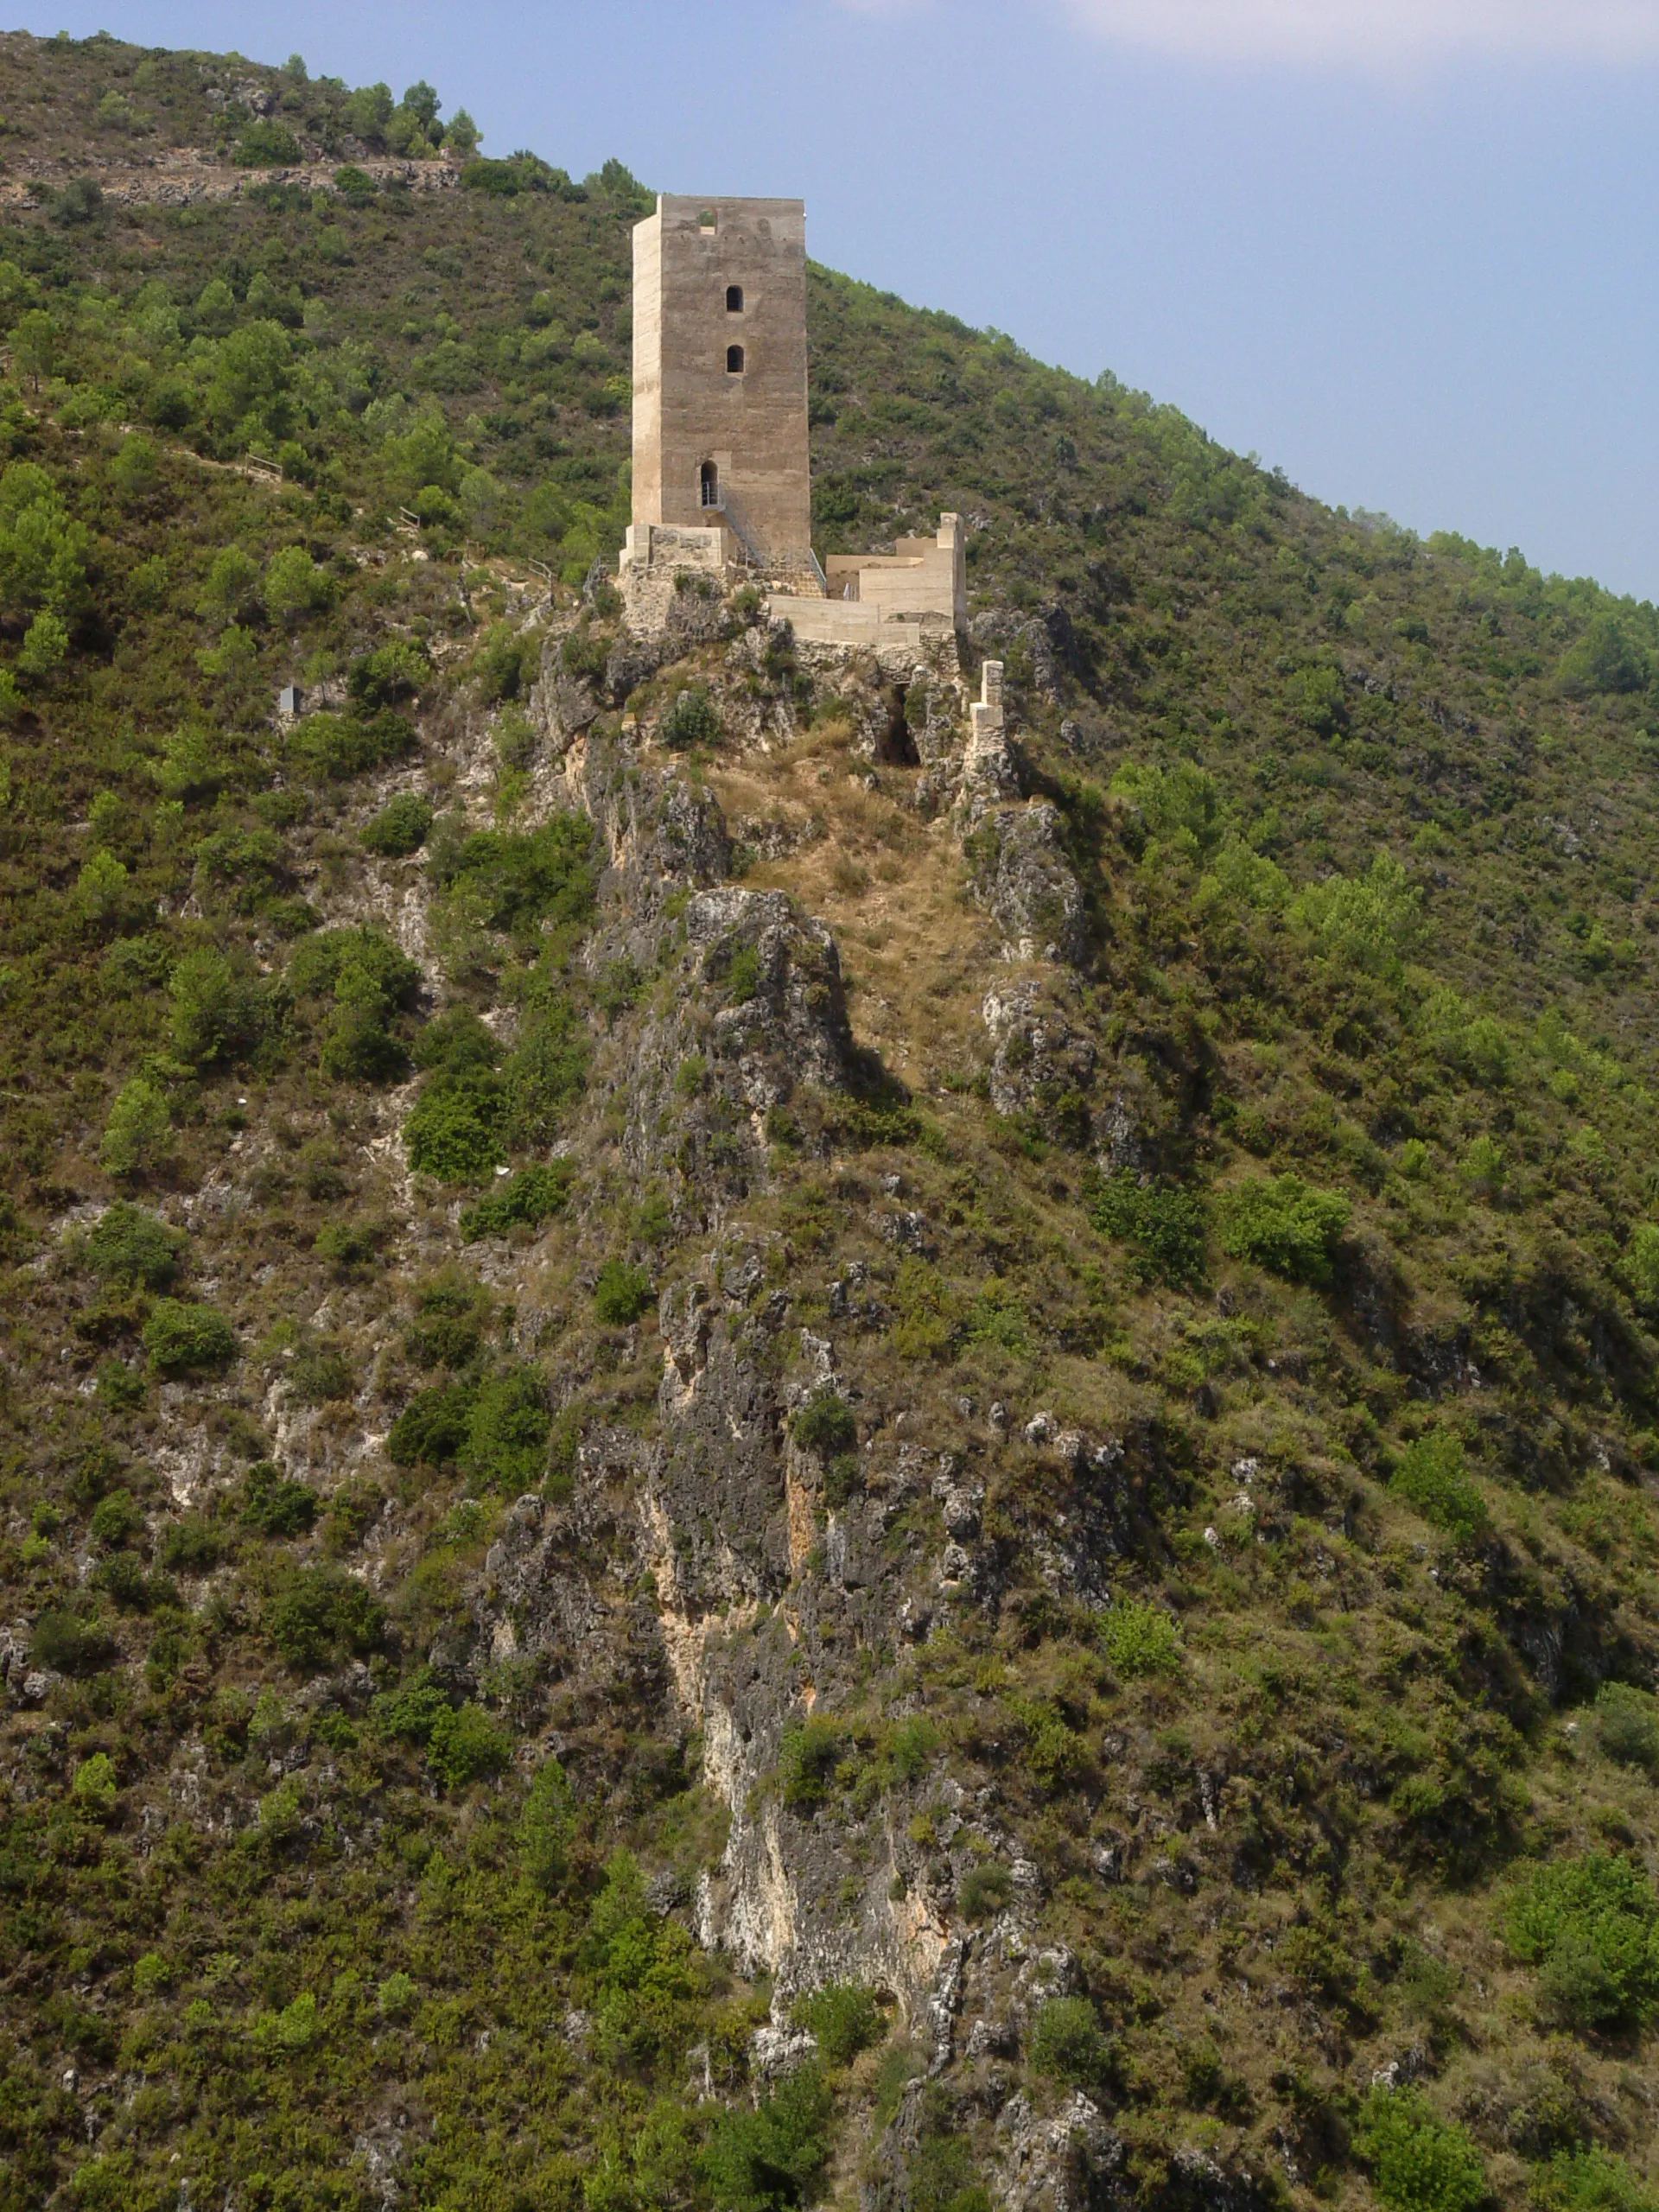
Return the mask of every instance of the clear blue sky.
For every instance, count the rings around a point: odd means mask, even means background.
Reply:
[[[1659,598],[1659,0],[471,0],[467,6],[296,1],[278,10],[230,0],[99,0],[25,14],[25,26],[304,59],[314,72],[403,86],[423,75],[475,116],[495,154],[526,145],[580,175],[613,153],[656,188],[804,195],[814,257],[918,302],[1007,330],[1033,353],[1091,377],[1106,366],[1331,501],[1386,511],[1422,531],[1444,526],[1642,596]]]

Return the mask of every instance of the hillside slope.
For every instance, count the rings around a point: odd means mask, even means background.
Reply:
[[[953,507],[969,519],[972,639],[907,683],[768,626],[754,594],[681,594],[665,647],[628,638],[607,580],[627,508],[628,231],[649,198],[618,164],[581,183],[527,154],[485,162],[423,86],[397,102],[231,59],[11,37],[0,42],[0,2206],[772,2208],[819,2202],[880,2212],[1335,2203],[1639,2212],[1653,2204],[1659,1266],[1652,1058],[1659,617],[1471,546],[1324,509],[1166,410],[821,270],[811,274],[815,493],[822,550],[873,547]],[[1009,744],[969,753],[966,709],[988,657],[1007,667]]]

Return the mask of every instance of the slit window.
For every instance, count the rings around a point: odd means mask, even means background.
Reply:
[[[740,345],[732,345],[727,348],[727,370],[729,374],[741,375],[745,369],[745,348]]]
[[[713,461],[705,461],[700,467],[700,495],[702,506],[706,509],[718,508],[721,503],[718,467]]]
[[[729,285],[726,290],[726,308],[729,314],[738,314],[743,311],[745,303],[743,288],[739,285]]]

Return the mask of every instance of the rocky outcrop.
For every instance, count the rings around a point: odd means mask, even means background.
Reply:
[[[786,1097],[798,1077],[833,1090],[846,1086],[851,1068],[852,1044],[836,946],[830,932],[780,892],[751,892],[729,884],[699,894],[685,909],[687,941],[705,976],[725,982],[733,998],[715,1017],[715,1050],[721,1060],[736,1065],[750,1103],[759,1109]]]
[[[991,1040],[990,1095],[995,1109],[1007,1116],[1027,1111],[1052,1114],[1065,1103],[1069,1110],[1087,1114],[1086,1097],[1093,1087],[1097,1057],[1093,1041],[1072,1022],[1077,1008],[1068,1006],[1061,991],[1032,980],[995,984],[982,1001],[982,1019]]]
[[[1123,2175],[1125,2148],[1095,2104],[1080,2091],[1074,2091],[1054,2115],[1039,2118],[1024,2092],[1014,2095],[999,2113],[995,2132],[1001,2205],[1009,2212],[1116,2212],[1133,2201]]]
[[[1082,966],[1087,956],[1088,943],[1083,893],[1065,853],[1063,827],[1058,809],[1047,800],[1035,800],[1022,807],[1001,807],[986,812],[963,842],[974,895],[1001,930],[1002,957],[1011,960],[1044,960]]]

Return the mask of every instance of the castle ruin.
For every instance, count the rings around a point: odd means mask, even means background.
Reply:
[[[753,582],[803,641],[916,655],[953,637],[966,618],[963,533],[958,516],[944,514],[936,538],[899,538],[892,556],[832,556],[822,565],[811,548],[804,202],[773,199],[704,200],[666,194],[633,232],[632,518],[620,561],[620,582],[631,622],[642,630],[658,628],[682,576],[710,575],[724,586]]]

